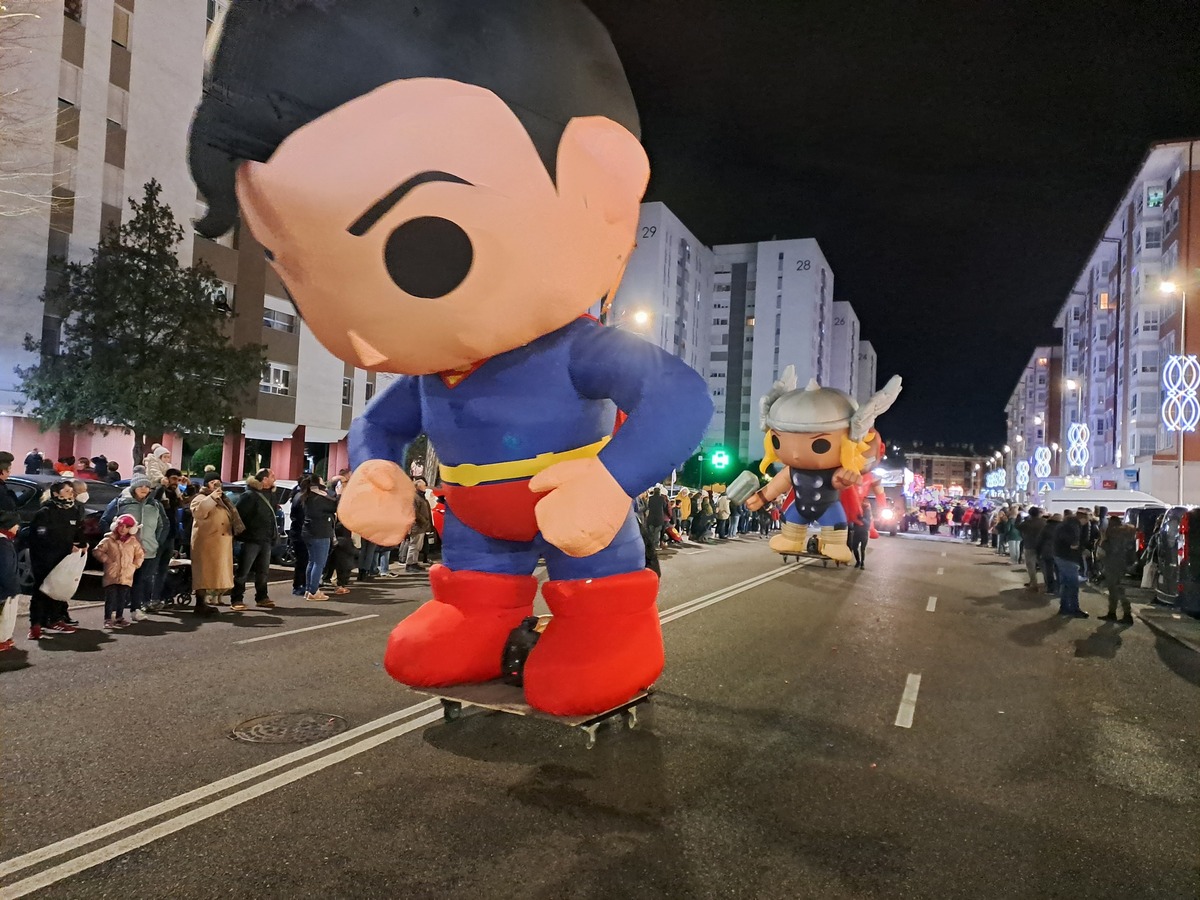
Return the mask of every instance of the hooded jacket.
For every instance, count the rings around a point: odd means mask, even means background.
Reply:
[[[135,572],[143,564],[146,554],[135,534],[124,541],[111,532],[98,543],[93,552],[95,558],[103,563],[103,583],[105,587],[112,585],[132,586]]]
[[[118,516],[124,514],[131,515],[140,526],[136,535],[141,544],[147,558],[154,558],[166,540],[171,524],[163,507],[150,493],[144,501],[138,501],[127,488],[119,497],[111,502],[102,515],[100,524],[107,534],[111,529],[113,520]]]

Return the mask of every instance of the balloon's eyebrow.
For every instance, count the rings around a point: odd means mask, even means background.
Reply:
[[[347,230],[354,236],[362,236],[380,220],[384,215],[410,192],[420,185],[436,182],[446,182],[467,185],[472,184],[461,177],[449,173],[438,171],[424,171],[413,176],[375,203],[354,222]]]

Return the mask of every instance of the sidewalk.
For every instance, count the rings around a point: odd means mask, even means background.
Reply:
[[[1200,620],[1166,607],[1158,606],[1147,606],[1138,609],[1136,615],[1154,631],[1176,641],[1191,650],[1200,653]]]

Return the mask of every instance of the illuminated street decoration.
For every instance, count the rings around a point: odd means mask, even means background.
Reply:
[[[1170,355],[1163,370],[1163,385],[1167,392],[1163,407],[1163,419],[1168,431],[1194,432],[1200,422],[1200,400],[1197,396],[1197,392],[1200,387],[1200,363],[1194,355],[1183,356]]]
[[[1015,480],[1015,487],[1020,491],[1027,491],[1030,479],[1030,465],[1028,461],[1024,460],[1019,460],[1016,465]]]
[[[1045,478],[1050,476],[1051,472],[1051,463],[1052,455],[1051,451],[1048,447],[1042,446],[1036,449],[1034,455],[1035,466],[1034,471],[1035,476],[1039,478]]]
[[[988,489],[1003,489],[1006,485],[1007,475],[1006,471],[1001,469],[990,472],[986,475],[985,484]]]
[[[1077,467],[1082,471],[1087,465],[1090,457],[1088,445],[1091,436],[1089,427],[1085,424],[1080,423],[1069,426],[1068,435],[1069,446],[1068,453],[1068,462],[1073,467]]]

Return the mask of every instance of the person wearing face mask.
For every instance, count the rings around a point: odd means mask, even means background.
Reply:
[[[139,526],[136,535],[141,544],[147,560],[155,559],[161,546],[165,542],[170,525],[165,511],[160,503],[152,497],[153,485],[149,477],[140,473],[132,478],[128,490],[109,504],[101,518],[101,527],[107,532],[118,515],[129,514]],[[134,576],[130,601],[131,617],[134,621],[143,621],[148,617],[144,609],[151,598],[156,567],[147,563],[137,569]]]
[[[82,507],[75,502],[74,487],[70,481],[62,480],[52,484],[47,499],[31,521],[29,536],[30,561],[34,583],[39,586],[32,591],[30,607],[30,628],[29,639],[36,641],[56,633],[71,634],[76,630],[69,620],[67,603],[53,599],[40,590],[40,586],[56,565],[73,552],[86,547],[83,529]]]
[[[85,506],[90,498],[88,491],[87,481],[77,479],[72,481],[74,492],[75,502],[81,506]]]

